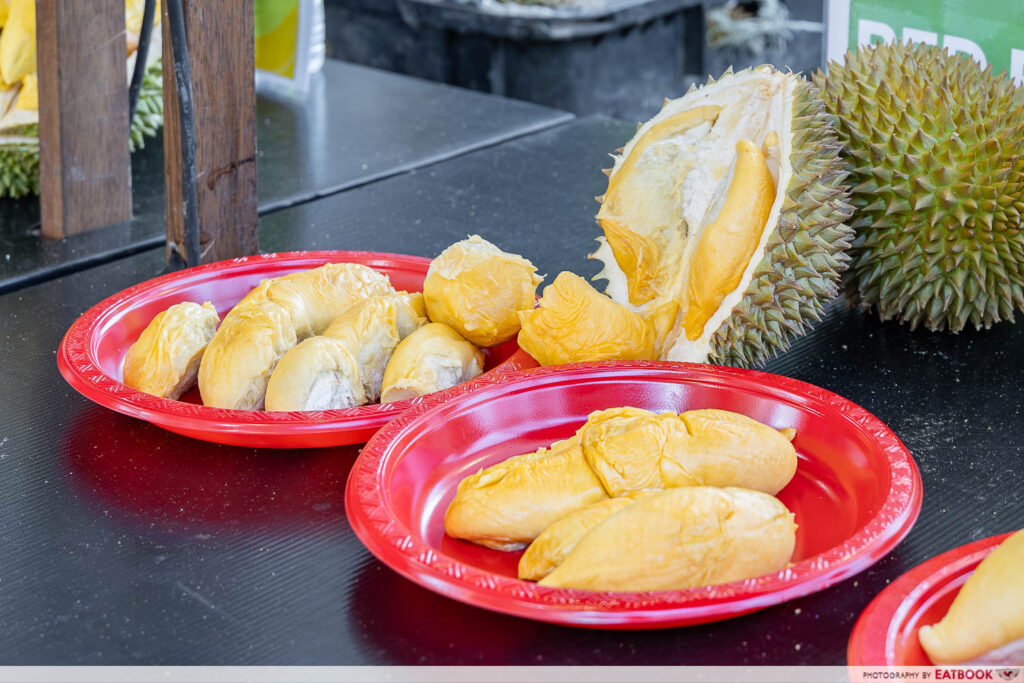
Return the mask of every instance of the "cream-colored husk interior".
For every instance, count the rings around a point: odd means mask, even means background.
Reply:
[[[593,256],[606,264],[599,277],[608,279],[607,294],[615,300],[643,313],[674,299],[681,306],[673,333],[668,337],[662,357],[672,360],[705,362],[710,351],[710,339],[741,299],[763,254],[770,234],[778,221],[792,171],[790,165],[793,90],[800,79],[765,66],[730,75],[667,103],[659,114],[642,126],[616,159],[610,178],[614,178],[643,136],[663,120],[708,104],[723,108],[716,118],[644,148],[634,167],[668,191],[678,192],[675,225],[629,225],[629,230],[656,239],[661,244],[675,244],[675,254],[661,253],[659,257],[673,275],[661,283],[656,298],[639,306],[630,305],[626,278],[604,237]],[[767,163],[776,186],[776,196],[758,244],[738,286],[725,296],[697,339],[689,340],[682,329],[690,262],[704,229],[718,217],[732,178],[737,156],[736,143],[747,138],[764,149],[766,136],[774,131],[779,144],[765,148]],[[665,234],[678,230],[677,238]]]

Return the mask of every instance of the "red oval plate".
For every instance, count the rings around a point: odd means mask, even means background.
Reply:
[[[944,617],[960,589],[983,559],[1014,532],[1009,532],[963,545],[935,557],[910,570],[889,585],[871,601],[859,617],[852,631],[848,647],[848,665],[853,666],[934,666],[918,641],[917,633],[920,627],[936,623]]]
[[[195,388],[178,402],[141,393],[121,384],[123,359],[128,348],[157,313],[180,301],[211,301],[222,317],[261,280],[333,262],[347,262],[365,264],[389,276],[395,288],[420,292],[431,260],[423,257],[369,252],[339,251],[312,251],[266,254],[218,262],[187,269],[146,281],[112,296],[92,307],[70,327],[59,347],[58,366],[65,379],[86,398],[115,411],[148,421],[167,430],[195,438],[225,444],[256,447],[289,448],[321,447],[365,442],[382,425],[424,399],[420,398],[386,404],[374,404],[343,410],[296,412],[244,411],[204,407]],[[512,340],[485,352],[485,371],[535,367],[537,363]]]
[[[346,489],[346,511],[355,532],[372,553],[397,572],[431,590],[466,603],[509,614],[551,622],[599,628],[657,628],[701,623],[740,615],[825,588],[868,567],[889,552],[908,532],[919,514],[922,490],[919,472],[907,449],[883,423],[855,404],[823,389],[784,377],[740,369],[667,362],[607,362],[540,368],[479,379],[462,387],[444,403],[431,397],[382,428],[362,451],[351,472]],[[643,593],[597,592],[543,587],[515,578],[519,554],[496,551],[445,536],[442,518],[460,480],[479,469],[571,436],[592,411],[626,405],[658,411],[718,408],[739,412],[778,428],[795,427],[799,466],[794,480],[778,496],[795,514],[798,527],[793,565],[778,573],[735,583],[678,591]]]

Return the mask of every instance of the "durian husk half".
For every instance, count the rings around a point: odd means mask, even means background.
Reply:
[[[750,367],[765,363],[821,319],[825,303],[838,294],[841,274],[847,267],[852,231],[845,223],[852,213],[837,138],[815,87],[798,75],[763,66],[725,75],[666,103],[660,113],[643,125],[616,156],[597,221],[605,232],[594,255],[606,266],[597,277],[608,279],[607,295],[645,316],[673,302],[679,306],[673,329],[662,340],[658,355],[664,359]]]

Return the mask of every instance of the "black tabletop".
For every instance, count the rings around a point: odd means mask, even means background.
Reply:
[[[911,449],[922,472],[926,492],[920,520],[904,542],[872,568],[825,591],[739,618],[702,626],[643,632],[602,631],[553,626],[495,614],[440,597],[400,577],[371,556],[353,535],[344,515],[343,486],[358,447],[300,451],[276,451],[226,447],[190,440],[95,406],[71,390],[58,375],[53,354],[64,331],[85,309],[108,295],[161,272],[163,253],[153,250],[0,296],[0,362],[6,380],[0,404],[0,664],[822,664],[843,664],[850,630],[859,612],[889,581],[931,556],[966,542],[1024,526],[1022,398],[1024,325],[1001,324],[988,331],[947,335],[913,332],[834,303],[823,324],[767,369],[826,387],[857,402],[889,424]],[[584,259],[597,232],[593,196],[603,191],[606,154],[632,135],[632,125],[600,119],[588,119],[263,217],[263,245],[272,250],[307,248],[370,249],[428,255],[473,231],[530,257],[550,279],[563,268],[591,276],[597,265]]]
[[[572,120],[572,114],[532,104],[461,89],[328,59],[322,72],[313,77],[310,90],[303,102],[265,96],[257,98],[257,134],[260,213],[266,213],[433,163]],[[134,220],[59,240],[44,240],[38,236],[38,199],[0,200],[0,293],[164,244],[165,236],[162,141],[158,136],[133,156]]]

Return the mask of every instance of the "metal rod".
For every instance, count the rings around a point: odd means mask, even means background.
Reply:
[[[188,266],[198,266],[201,259],[197,196],[195,176],[195,138],[192,90],[187,43],[182,5],[182,0],[166,0],[178,99],[179,121],[182,161],[182,196],[184,217],[186,262]]]
[[[145,74],[151,36],[154,20],[156,0],[145,0],[144,11],[136,54],[136,58],[129,90],[130,107],[129,126],[134,120],[138,101]]]

